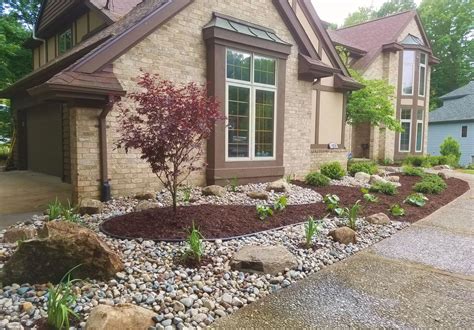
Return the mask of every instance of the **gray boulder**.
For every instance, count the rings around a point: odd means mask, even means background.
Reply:
[[[369,184],[370,182],[370,184],[381,183],[385,183],[389,182],[380,176],[378,175],[372,175],[370,178]]]
[[[9,229],[4,233],[3,242],[6,243],[14,243],[18,241],[23,241],[31,239],[35,237],[36,235],[36,230],[35,228],[27,227],[22,227],[20,228],[13,228]]]
[[[135,212],[138,212],[154,208],[157,208],[161,206],[161,204],[157,202],[154,202],[146,200],[142,200],[134,207]]]
[[[371,179],[371,175],[364,172],[357,172],[354,176],[355,179],[359,181],[364,183],[368,183],[370,180]]]
[[[89,215],[97,214],[101,213],[103,209],[103,205],[99,200],[91,199],[83,199],[80,203],[78,209],[78,213],[82,215],[88,214]]]
[[[369,216],[365,218],[366,221],[372,224],[383,225],[389,224],[390,223],[390,219],[389,218],[386,214],[382,213],[378,213]]]
[[[342,244],[356,243],[356,233],[355,231],[348,227],[340,227],[330,231],[329,234],[333,239],[333,240]]]
[[[141,329],[145,330],[153,327],[156,325],[152,318],[157,314],[152,311],[141,307],[130,304],[120,304],[115,306],[99,305],[92,310],[86,324],[85,329],[88,330],[105,330],[128,329]]]
[[[236,252],[231,261],[231,268],[235,270],[244,271],[254,273],[277,274],[285,271],[285,268],[295,268],[298,264],[297,260],[284,246],[257,246],[249,245],[251,246],[246,246]]]
[[[279,180],[272,182],[268,183],[266,190],[268,191],[281,192],[288,192],[289,190],[289,184],[283,179],[279,179]]]
[[[253,199],[264,200],[268,200],[269,198],[269,196],[267,192],[263,191],[252,191],[247,193],[247,196]]]
[[[225,195],[226,191],[227,190],[223,187],[216,185],[211,185],[203,188],[202,189],[202,194],[206,196],[213,196],[222,197]]]

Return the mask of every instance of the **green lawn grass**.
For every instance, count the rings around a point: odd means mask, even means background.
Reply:
[[[456,171],[467,174],[471,174],[474,175],[474,169],[459,169]]]

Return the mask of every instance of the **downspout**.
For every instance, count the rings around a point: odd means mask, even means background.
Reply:
[[[36,37],[35,32],[35,27],[33,27],[32,34],[32,38],[35,40],[42,42],[44,47],[43,46],[44,50],[43,53],[45,63],[47,63],[47,60],[46,55],[47,57],[46,41],[47,40]],[[41,66],[41,60],[39,60],[39,66]]]
[[[101,193],[101,201],[104,202],[111,200],[111,189],[108,176],[108,163],[107,140],[107,135],[106,118],[110,111],[112,110],[115,99],[113,96],[109,96],[107,103],[101,112],[99,116],[99,139],[100,147],[99,145],[100,153],[100,171]]]

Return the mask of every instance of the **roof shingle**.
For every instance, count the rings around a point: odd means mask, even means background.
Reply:
[[[444,101],[443,106],[433,111],[429,115],[429,123],[434,123],[456,121],[474,120],[474,81],[471,81],[470,83],[441,97]]]

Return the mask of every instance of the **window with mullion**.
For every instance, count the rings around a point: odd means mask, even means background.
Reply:
[[[423,111],[422,109],[418,109],[417,112],[417,118],[416,145],[415,151],[417,152],[421,152],[423,148]]]
[[[399,151],[402,152],[409,152],[410,150],[411,134],[411,109],[402,109],[401,111],[401,115],[400,120],[403,131],[400,134],[399,147]]]

